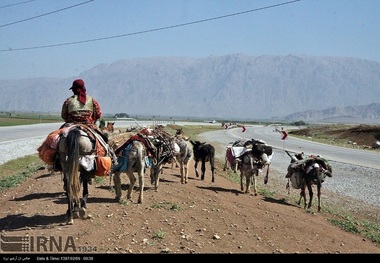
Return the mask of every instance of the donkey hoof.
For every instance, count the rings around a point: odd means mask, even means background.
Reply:
[[[74,213],[73,211],[73,218],[76,219],[80,218],[80,216],[79,211],[75,211]]]
[[[81,208],[79,212],[80,218],[85,219],[89,218],[88,217],[88,216],[87,212],[85,208]]]

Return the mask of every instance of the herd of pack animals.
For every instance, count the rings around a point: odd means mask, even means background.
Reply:
[[[89,131],[79,125],[74,125],[70,128],[60,132],[57,147],[57,151],[53,165],[53,170],[63,173],[64,188],[67,198],[67,224],[73,224],[75,218],[87,218],[87,208],[88,186],[96,176],[110,175],[113,179],[116,201],[122,201],[121,174],[127,174],[129,181],[126,198],[132,201],[132,195],[134,188],[138,189],[138,203],[143,203],[144,197],[144,177],[149,168],[150,180],[154,190],[158,191],[159,179],[165,165],[170,165],[179,169],[181,184],[187,184],[189,177],[189,166],[190,160],[194,160],[195,176],[205,180],[206,163],[210,166],[213,184],[215,180],[215,148],[211,144],[194,140],[186,136],[180,127],[173,136],[165,130],[164,126],[158,125],[153,129],[145,128],[122,131],[115,131],[114,126],[115,122],[108,122],[100,127],[103,136]],[[268,183],[269,169],[274,150],[262,140],[251,139],[244,141],[237,141],[226,149],[224,171],[231,168],[234,173],[240,173],[240,190],[244,193],[250,193],[253,189],[253,194],[257,196],[256,181],[260,171],[266,171],[264,178],[264,184]],[[312,186],[316,184],[318,203],[318,213],[321,209],[321,187],[326,176],[332,177],[332,168],[328,161],[318,156],[305,156],[301,153],[292,155],[288,152],[290,163],[287,170],[288,185],[300,190],[300,197],[298,202],[299,206],[303,200],[304,209],[312,207],[313,193]],[[306,189],[308,189],[309,197],[308,203],[306,196]],[[201,164],[200,174],[197,167],[199,163]],[[83,187],[82,196],[80,196],[81,187]],[[139,184],[135,187],[138,178]]]

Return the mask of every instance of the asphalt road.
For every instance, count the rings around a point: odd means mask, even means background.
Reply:
[[[29,138],[41,138],[45,139],[49,133],[55,130],[59,129],[63,122],[61,123],[45,123],[29,125],[10,126],[4,127],[0,127],[0,143]],[[206,122],[176,122],[171,121],[165,122],[141,121],[132,121],[116,120],[114,126],[115,130],[120,129],[124,129],[131,126],[139,126],[141,127],[148,126],[152,127],[154,124],[160,124],[165,125],[169,123],[174,124],[181,126],[186,125],[220,125]]]
[[[278,131],[276,131],[274,126],[269,126],[265,127],[261,126],[247,126],[245,132],[242,132],[242,129],[230,129],[225,131],[230,139],[233,138],[252,139],[252,138],[265,140],[264,141],[269,145],[273,146],[274,148],[286,150],[292,152],[299,153],[303,151],[306,155],[318,154],[329,160],[373,168],[380,169],[380,151],[374,151],[355,149],[333,146],[300,139],[288,136],[282,141],[283,134]],[[289,127],[284,127],[285,132]]]
[[[63,122],[61,123],[45,123],[29,125],[10,126],[4,127],[0,127],[0,143],[10,141],[23,139],[30,138],[46,138],[49,133],[55,130],[59,129]],[[131,125],[137,126],[137,124],[141,126],[152,125],[152,121],[135,122],[133,121],[120,121],[116,120],[115,123],[115,129],[122,127],[127,127]]]
[[[45,123],[30,125],[11,126],[5,127],[0,127],[0,165],[8,161],[37,153],[37,149],[50,133],[60,128],[63,122],[51,123],[47,124]],[[151,127],[155,124],[160,124],[165,125],[170,123],[182,126],[187,124],[206,125],[219,125],[206,122],[177,122],[171,121],[169,122],[137,121],[115,120],[115,129],[125,129],[131,126],[138,126],[142,127],[147,126]]]

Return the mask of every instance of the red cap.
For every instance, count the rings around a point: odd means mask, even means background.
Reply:
[[[71,88],[68,90],[76,88],[81,88],[85,86],[84,81],[82,79],[78,79],[74,81]]]

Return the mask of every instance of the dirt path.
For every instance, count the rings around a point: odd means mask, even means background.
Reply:
[[[91,218],[86,220],[77,219],[73,225],[65,225],[66,200],[63,191],[60,172],[51,176],[47,170],[40,170],[21,185],[2,193],[0,202],[1,206],[0,227],[2,237],[19,236],[29,239],[24,252],[49,253],[63,252],[126,253],[345,253],[380,253],[380,247],[369,240],[364,239],[358,235],[346,232],[328,222],[323,213],[315,213],[315,206],[309,213],[295,204],[288,203],[282,196],[276,195],[272,198],[241,193],[240,186],[219,175],[219,166],[215,183],[211,183],[211,176],[208,170],[204,182],[194,176],[193,164],[191,162],[189,184],[183,185],[180,181],[178,168],[166,168],[161,178],[157,193],[150,186],[149,176],[145,176],[144,204],[137,204],[137,192],[132,197],[134,203],[128,201],[117,203],[113,201],[114,193],[109,190],[109,177],[101,183],[90,185],[90,195],[88,201],[88,208]],[[271,184],[263,186],[263,178],[261,174],[258,179],[259,187],[271,191]],[[127,190],[128,178],[123,175],[123,189]]]

